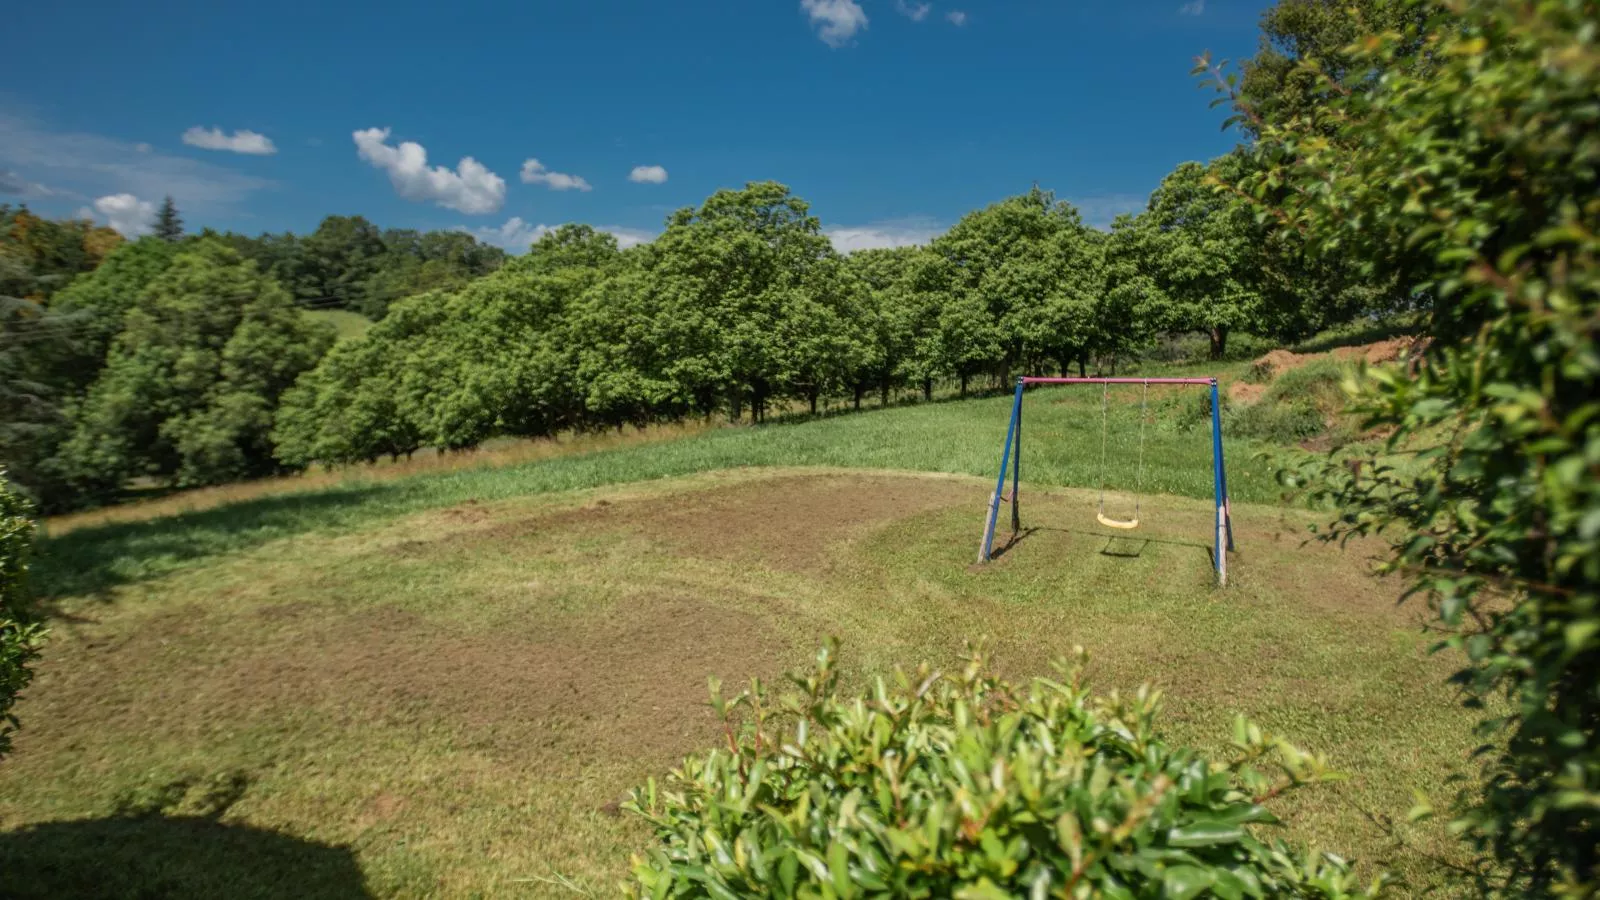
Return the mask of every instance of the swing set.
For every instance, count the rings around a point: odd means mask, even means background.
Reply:
[[[1102,436],[1101,473],[1096,518],[1099,525],[1120,530],[1133,530],[1140,527],[1145,431],[1150,385],[1209,386],[1212,427],[1212,457],[1216,511],[1213,560],[1218,586],[1225,586],[1227,581],[1226,554],[1235,550],[1223,452],[1218,384],[1216,378],[1077,378],[1023,377],[1018,379],[995,491],[990,499],[979,556],[980,564],[992,560],[993,540],[1001,503],[1010,503],[1013,539],[1021,530],[1019,502],[1023,399],[1027,385],[1067,385],[1098,384],[1102,386]],[[1106,515],[1105,499],[1110,387],[1117,384],[1142,385],[1135,499],[1132,519],[1120,519]],[[1010,495],[1004,493],[1008,468],[1012,478]]]

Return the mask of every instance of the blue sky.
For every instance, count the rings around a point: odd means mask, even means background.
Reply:
[[[637,241],[657,232],[669,211],[750,180],[779,179],[805,198],[842,246],[925,240],[970,210],[1038,184],[1079,205],[1092,223],[1135,209],[1174,164],[1224,153],[1234,143],[1188,70],[1201,51],[1236,59],[1253,51],[1262,3],[1195,0],[600,0],[532,2],[53,3],[34,0],[7,13],[9,69],[23,73],[0,98],[0,198],[58,216],[83,210],[132,232],[161,195],[174,194],[188,224],[252,232],[312,229],[327,213],[361,214],[386,227],[465,228],[518,249],[540,227],[581,220]]]

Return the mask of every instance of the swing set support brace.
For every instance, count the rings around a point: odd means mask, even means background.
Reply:
[[[992,560],[994,534],[1002,502],[1010,502],[1013,536],[1021,531],[1019,510],[1022,402],[1026,385],[1033,384],[1124,384],[1205,386],[1209,389],[1212,426],[1213,475],[1216,516],[1213,559],[1219,587],[1227,584],[1227,554],[1235,551],[1235,546],[1223,448],[1219,385],[1216,378],[1077,378],[1021,377],[1017,382],[995,489],[990,498],[979,555],[979,564]],[[1007,473],[1013,477],[1009,497],[1005,491]]]

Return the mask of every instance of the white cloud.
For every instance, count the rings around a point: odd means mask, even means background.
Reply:
[[[1205,0],[1190,0],[1179,7],[1179,14],[1189,16],[1199,16],[1203,14],[1205,9]]]
[[[617,239],[619,247],[624,249],[653,241],[658,236],[654,233],[646,230],[616,226],[596,226],[598,230],[610,233]]]
[[[134,194],[121,193],[100,197],[94,201],[94,209],[107,219],[109,226],[126,237],[135,237],[148,233],[151,229],[151,222],[155,213],[155,205],[151,202],[138,199]]]
[[[536,241],[559,226],[529,223],[518,217],[512,217],[500,226],[486,226],[474,228],[459,225],[457,229],[472,234],[480,241],[500,247],[513,254],[525,254]],[[654,240],[655,234],[649,231],[618,226],[594,226],[596,230],[612,234],[623,249]]]
[[[498,211],[504,203],[506,182],[470,156],[462,157],[455,171],[443,166],[428,168],[426,150],[418,143],[407,141],[395,146],[387,145],[390,128],[371,128],[353,132],[352,136],[362,159],[387,172],[398,194],[407,199],[419,202],[431,201],[466,214],[486,214]]]
[[[664,167],[656,165],[637,166],[629,173],[629,181],[637,183],[660,184],[665,183],[668,179],[668,173]]]
[[[801,8],[808,16],[812,25],[817,28],[819,38],[831,47],[837,48],[847,45],[858,31],[868,28],[868,19],[864,11],[855,0],[801,0]]]
[[[25,116],[0,109],[0,170],[13,169],[47,181],[55,193],[62,196],[91,197],[127,193],[143,197],[173,196],[184,213],[203,215],[230,210],[259,190],[273,186],[273,182],[201,160],[164,154],[140,144],[96,134],[54,131]]]
[[[902,218],[859,226],[839,226],[825,227],[823,231],[838,252],[849,253],[863,250],[925,245],[946,229],[930,219],[919,217]]]
[[[144,142],[140,142],[133,145],[134,149],[138,152],[143,153],[148,153],[152,151],[152,145]]]
[[[1076,208],[1085,224],[1095,228],[1106,229],[1121,214],[1137,214],[1145,209],[1148,201],[1147,195],[1129,194],[1104,194],[1064,198]]]
[[[955,10],[946,14],[946,19],[953,25],[957,27],[963,27],[967,24],[968,15],[965,11]]]
[[[924,20],[931,10],[931,4],[926,2],[908,2],[908,0],[895,0],[895,8],[897,12],[915,22],[920,22]]]
[[[530,158],[523,163],[520,174],[521,182],[531,184],[537,183],[544,184],[555,191],[576,190],[587,192],[593,188],[583,177],[549,171],[538,159]]]
[[[226,151],[250,155],[272,155],[278,150],[270,138],[251,130],[237,130],[230,136],[217,127],[208,129],[193,125],[183,133],[182,140],[184,144],[208,150]],[[136,145],[136,150],[140,147],[149,145]]]
[[[96,220],[95,212],[90,206],[80,206],[74,213],[72,219],[88,220],[92,222]]]

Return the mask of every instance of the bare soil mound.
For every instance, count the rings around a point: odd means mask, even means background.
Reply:
[[[1419,343],[1417,338],[1403,336],[1367,344],[1339,347],[1324,353],[1299,354],[1285,349],[1274,350],[1254,361],[1253,372],[1261,382],[1268,382],[1287,371],[1298,368],[1316,360],[1331,358],[1342,361],[1361,362],[1372,365],[1396,361],[1409,355]]]

